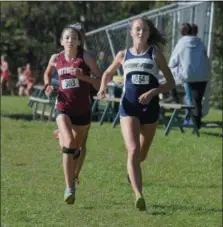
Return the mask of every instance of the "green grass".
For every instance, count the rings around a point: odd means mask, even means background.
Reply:
[[[201,129],[201,137],[199,138],[192,134],[192,129],[186,129],[183,135],[177,128],[171,131],[168,137],[164,137],[164,127],[159,125],[149,156],[142,166],[143,171],[144,194],[149,208],[147,212],[139,212],[134,207],[134,196],[131,188],[126,179],[126,166],[124,145],[120,132],[120,127],[112,128],[110,123],[101,126],[97,123],[92,123],[87,145],[88,151],[85,164],[80,177],[81,182],[78,186],[76,203],[73,207],[66,205],[63,201],[64,180],[59,147],[51,132],[56,128],[55,122],[28,121],[23,119],[14,119],[12,114],[32,114],[32,109],[27,107],[28,99],[19,97],[2,97],[1,104],[1,114],[11,114],[10,117],[1,117],[1,222],[4,227],[99,227],[165,227],[169,226],[184,227],[222,227],[222,136],[222,128],[211,128]],[[203,121],[217,121],[222,122],[222,111],[211,110],[209,115]]]

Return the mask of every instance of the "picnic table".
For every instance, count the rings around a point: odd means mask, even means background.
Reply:
[[[174,127],[178,127],[180,129],[181,133],[184,133],[183,124],[182,126],[182,121],[179,117],[180,111],[187,109],[191,117],[193,123],[193,127],[194,133],[198,136],[200,136],[198,129],[195,123],[195,119],[192,111],[194,108],[194,106],[187,105],[183,104],[173,103],[164,103],[160,102],[161,109],[162,108],[167,109],[171,111],[172,113],[170,119],[168,119],[164,116],[162,116],[164,122],[166,127],[165,130],[164,135],[167,136],[172,128]],[[112,109],[112,105],[116,103],[120,103],[121,98],[114,97],[110,97],[108,94],[103,100],[107,103],[105,107],[99,122],[101,126],[102,125],[109,110],[113,113],[115,112]],[[119,119],[119,111],[113,115],[113,118],[112,127],[115,127]],[[95,106],[98,105],[101,100],[96,96],[93,97],[94,101],[92,108],[92,112],[93,114],[95,110]]]
[[[29,98],[29,102],[28,105],[33,108],[33,119],[36,120],[38,115],[42,121],[46,117],[48,117],[48,120],[53,120],[54,116],[54,110],[55,106],[56,94],[54,94],[49,97],[45,95],[44,90],[44,85],[35,85],[34,90],[32,94]],[[183,134],[184,132],[183,126],[182,124],[182,120],[179,116],[181,111],[187,109],[191,117],[193,124],[192,126],[195,134],[198,136],[200,136],[199,132],[195,123],[195,119],[192,111],[194,108],[194,106],[184,105],[186,104],[172,103],[165,103],[160,100],[160,107],[171,112],[171,117],[168,119],[161,111],[161,119],[164,123],[166,128],[165,129],[164,135],[167,136],[173,127],[178,127]],[[118,105],[119,107],[121,93],[122,89],[122,85],[112,82],[108,83],[108,94],[104,100],[103,98],[104,106],[99,122],[101,126],[104,122],[109,112],[112,119],[112,127],[115,127],[119,120],[119,110]],[[96,95],[93,98],[94,101],[92,107],[92,115],[95,115],[96,108],[101,100],[98,99]],[[46,110],[48,106],[48,111]]]
[[[33,107],[33,120],[36,120],[39,115],[41,120],[42,120],[46,117],[48,117],[48,120],[53,120],[54,116],[54,112],[56,96],[57,95],[53,94],[50,96],[46,96],[44,92],[44,86],[42,85],[35,85],[34,88],[33,92],[29,98],[28,107],[29,105],[32,109]]]

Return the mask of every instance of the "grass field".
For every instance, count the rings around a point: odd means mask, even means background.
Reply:
[[[201,137],[199,138],[192,134],[192,129],[186,129],[184,135],[177,129],[172,130],[168,137],[164,137],[164,127],[160,124],[148,159],[142,164],[143,172],[144,194],[148,207],[148,212],[139,212],[134,207],[134,197],[131,187],[127,182],[126,175],[125,150],[119,127],[112,128],[110,123],[101,126],[96,122],[92,123],[88,141],[88,152],[77,190],[77,198],[75,206],[69,206],[63,202],[64,179],[62,169],[61,156],[57,142],[51,133],[56,127],[55,122],[25,120],[21,115],[28,116],[33,111],[27,105],[29,99],[18,97],[6,97],[1,99],[1,122],[1,227],[118,227],[218,227],[222,226],[222,127],[201,129]],[[222,111],[211,110],[209,115],[203,119],[206,122],[222,122]]]

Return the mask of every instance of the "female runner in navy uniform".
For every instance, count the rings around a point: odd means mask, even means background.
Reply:
[[[56,120],[60,135],[59,137],[62,148],[63,156],[63,164],[66,188],[64,195],[64,199],[67,204],[74,204],[75,198],[75,185],[73,180],[77,164],[77,160],[80,155],[80,151],[79,149],[89,129],[91,120],[91,107],[89,98],[90,92],[90,82],[93,86],[98,83],[97,79],[90,78],[90,71],[83,58],[83,45],[82,45],[80,32],[76,29],[72,27],[68,27],[63,29],[61,37],[61,44],[64,48],[64,52],[52,55],[49,62],[46,70],[44,74],[45,92],[48,96],[53,92],[53,86],[51,86],[51,77],[53,69],[57,68],[59,82],[58,95],[56,102]]]
[[[164,47],[166,42],[165,38],[160,34],[151,21],[143,17],[144,18],[134,19],[131,26],[131,34],[133,41],[133,46],[126,50],[119,52],[110,66],[103,74],[100,89],[98,93],[98,98],[103,98],[105,95],[107,83],[111,80],[116,70],[121,66],[123,66],[124,74],[124,85],[120,105],[120,118],[121,130],[128,153],[127,164],[127,168],[131,184],[136,196],[135,205],[139,210],[145,210],[146,206],[142,191],[142,176],[140,163],[145,160],[155,133],[159,116],[159,101],[158,94],[166,92],[173,89],[175,84],[172,74],[160,49]],[[159,69],[162,71],[166,79],[166,83],[160,86],[157,77]]]

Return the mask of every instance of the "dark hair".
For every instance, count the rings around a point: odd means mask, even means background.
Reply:
[[[68,26],[64,28],[61,33],[61,39],[63,35],[66,30],[69,30],[76,31],[78,36],[78,40],[80,41],[80,46],[79,44],[77,51],[78,49],[77,57],[82,57],[84,52],[84,49],[82,39],[80,32],[80,30],[76,29],[77,28],[70,26]]]
[[[157,28],[156,28],[151,20],[144,16],[133,20],[131,24],[131,28],[133,23],[133,22],[139,19],[140,19],[147,24],[150,29],[150,34],[148,39],[147,42],[150,45],[154,45],[158,46],[161,50],[163,50],[167,42],[167,41],[166,37],[159,32]]]
[[[76,22],[78,23],[71,24],[67,27],[71,27],[79,31],[81,36],[81,41],[84,47],[85,35],[85,30],[83,24],[79,23],[81,22]]]
[[[196,35],[195,36],[198,34],[198,26],[195,24],[191,24],[191,31],[192,35]]]
[[[192,29],[190,24],[188,23],[184,23],[180,25],[180,32],[182,36],[188,35],[192,35]]]

